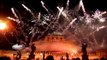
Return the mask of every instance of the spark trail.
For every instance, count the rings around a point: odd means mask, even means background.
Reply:
[[[42,1],[41,0],[42,7],[49,13],[50,13],[48,9],[46,7],[44,2]]]
[[[35,19],[35,14],[31,11],[32,10],[28,8],[28,7],[23,4],[22,5],[23,7],[32,14],[32,15]]]
[[[22,34],[23,34],[25,38],[23,39],[27,40],[25,39],[29,39],[25,37],[29,37],[30,42],[28,43],[32,42],[32,41],[36,35],[36,39],[34,40],[38,39],[42,38],[42,37],[45,33],[50,34],[49,30],[53,30],[56,26],[58,28],[51,32],[56,32],[56,30],[67,36],[68,36],[68,37],[75,36],[72,38],[77,40],[76,41],[80,42],[78,43],[88,42],[88,43],[92,48],[93,44],[95,47],[99,45],[105,47],[106,44],[104,45],[105,40],[101,41],[101,43],[99,44],[95,34],[100,32],[102,30],[107,28],[107,26],[106,22],[107,18],[102,15],[107,14],[106,12],[104,12],[97,10],[91,14],[88,14],[84,7],[83,2],[84,1],[80,0],[78,7],[79,7],[78,9],[82,8],[82,9],[84,16],[80,16],[82,15],[78,13],[80,11],[76,11],[72,9],[69,10],[69,6],[70,0],[67,0],[65,10],[64,7],[61,7],[57,6],[58,12],[57,10],[57,14],[55,13],[50,13],[51,10],[49,9],[43,1],[40,1],[42,5],[42,7],[49,13],[47,14],[42,15],[42,12],[36,13],[39,15],[35,16],[35,13],[29,8],[25,5],[23,4],[21,4],[25,10],[26,9],[29,13],[30,11],[30,13],[33,17],[32,16],[29,20],[29,18],[25,16],[27,15],[23,16],[23,17],[18,15],[16,12],[16,9],[12,8],[11,9],[12,12],[15,17],[15,18],[10,17],[6,17],[9,19],[16,22],[20,25],[19,29]],[[24,20],[22,19],[20,19],[24,17],[25,17],[26,17]],[[74,11],[76,16],[73,15]],[[67,31],[69,34],[69,36],[67,35]],[[34,25],[31,25],[32,24]],[[20,33],[19,34],[20,36]]]
[[[62,34],[64,34],[72,25],[77,19],[78,18],[76,18],[72,20],[66,27],[63,31]]]

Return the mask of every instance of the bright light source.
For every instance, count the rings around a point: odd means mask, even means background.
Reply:
[[[106,19],[103,18],[99,19],[99,22],[105,22],[105,20]]]
[[[71,55],[73,56],[75,54],[72,53]]]
[[[12,46],[13,49],[18,50],[22,50],[23,49],[23,45],[16,44]]]
[[[40,53],[41,56],[44,54]]]
[[[7,27],[6,23],[0,22],[0,30],[3,30],[7,28]]]

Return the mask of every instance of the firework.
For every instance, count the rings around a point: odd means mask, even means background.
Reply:
[[[54,13],[53,14],[49,12],[50,10],[43,1],[40,1],[42,5],[42,7],[49,13],[47,14],[42,14],[41,12],[37,13],[37,16],[33,13],[31,9],[26,6],[27,5],[22,4],[23,8],[25,8],[29,13],[30,11],[31,17],[29,18],[25,16],[29,14],[27,14],[23,15],[22,13],[19,17],[16,13],[14,9],[15,8],[11,8],[12,13],[14,14],[15,18],[9,17],[7,18],[16,22],[20,25],[19,28],[21,29],[17,29],[22,33],[19,33],[19,35],[24,35],[24,37],[23,38],[25,43],[28,44],[32,43],[33,39],[35,39],[36,40],[41,38],[46,35],[54,33],[52,32],[59,32],[63,34],[65,34],[63,35],[67,37],[66,38],[70,37],[74,39],[75,39],[76,43],[78,43],[82,44],[84,42],[88,43],[90,46],[91,47],[95,46],[94,47],[98,46],[98,45],[102,47],[103,45],[103,47],[107,44],[103,43],[106,41],[104,37],[102,38],[100,39],[102,39],[101,43],[99,43],[97,38],[95,37],[97,37],[96,33],[102,32],[100,31],[107,28],[106,20],[107,18],[102,15],[107,14],[104,10],[104,12],[102,11],[97,10],[91,14],[89,14],[87,13],[83,4],[83,2],[84,1],[80,0],[78,7],[79,7],[78,9],[82,8],[82,9],[84,16],[83,16],[76,11],[72,9],[69,10],[68,7],[69,9],[69,4],[70,0],[67,0],[66,7],[66,8],[57,6],[58,12],[58,14]],[[69,37],[68,35],[69,32]],[[75,11],[75,15],[74,13]],[[50,32],[51,30],[51,33]]]

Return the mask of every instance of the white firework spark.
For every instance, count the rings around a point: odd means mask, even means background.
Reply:
[[[13,15],[14,13],[15,18],[9,17],[7,17],[7,18],[20,24],[20,29],[25,38],[26,39],[24,40],[29,39],[25,37],[31,37],[29,38],[30,40],[31,43],[36,34],[37,38],[37,39],[43,36],[46,32],[49,34],[51,33],[48,32],[47,31],[51,29],[52,31],[55,27],[58,28],[51,32],[55,32],[56,30],[62,33],[62,34],[66,34],[63,36],[66,36],[67,35],[68,37],[67,32],[71,35],[68,36],[71,36],[69,37],[74,36],[74,39],[78,39],[75,41],[80,42],[88,42],[91,46],[92,48],[93,44],[95,46],[102,45],[100,46],[105,46],[104,44],[105,40],[102,41],[101,44],[99,44],[96,38],[96,35],[95,34],[99,32],[103,29],[107,28],[107,24],[104,24],[107,22],[105,17],[102,16],[105,14],[107,14],[106,12],[104,12],[97,10],[93,13],[91,14],[86,13],[85,6],[84,8],[83,2],[84,1],[80,0],[79,5],[79,9],[82,8],[83,13],[84,11],[84,16],[80,16],[82,15],[80,14],[76,11],[77,13],[74,14],[77,16],[72,16],[75,11],[72,9],[74,11],[72,11],[68,9],[69,7],[70,0],[67,0],[66,6],[65,10],[64,7],[58,7],[57,5],[58,12],[57,10],[58,14],[54,13],[55,14],[50,14],[49,10],[50,12],[50,10],[43,1],[41,1],[42,7],[49,13],[46,15],[42,15],[41,11],[40,13],[39,11],[38,16],[35,16],[35,13],[32,12],[31,9],[26,6],[27,5],[22,4],[23,8],[24,8],[34,17],[30,19],[29,19],[30,24],[28,24],[27,25],[26,21],[23,20],[19,18],[19,17],[16,13],[14,9],[15,8],[11,8]],[[32,24],[34,25],[31,26],[29,25]],[[27,19],[27,18],[25,20],[29,21]],[[26,29],[23,27],[27,27]],[[82,40],[85,39],[87,40]],[[21,18],[23,18],[22,16]],[[90,38],[91,36],[91,40]],[[28,34],[30,35],[27,35]]]
[[[18,18],[18,17],[14,9],[15,8],[11,8],[12,13],[13,13],[16,18],[17,20]]]
[[[49,14],[49,11],[46,7],[44,2],[42,0],[41,2],[42,6]]]

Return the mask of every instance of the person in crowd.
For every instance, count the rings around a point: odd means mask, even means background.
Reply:
[[[3,57],[0,57],[0,60],[11,60],[10,57],[5,56],[1,56]]]
[[[100,60],[107,60],[106,58],[102,57],[101,56]]]
[[[63,56],[61,56],[60,60],[64,60]]]
[[[51,55],[50,55],[46,57],[46,60],[54,60],[54,57]]]
[[[79,60],[81,59],[77,57],[75,60]]]

